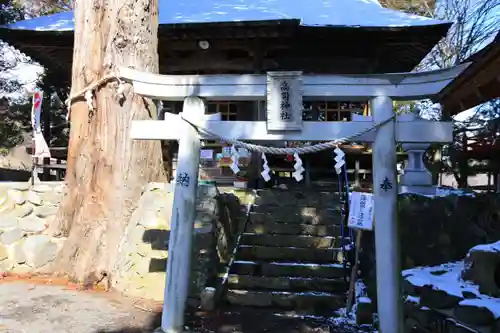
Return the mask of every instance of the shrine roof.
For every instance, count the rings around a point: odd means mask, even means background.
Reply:
[[[212,23],[250,22],[259,21],[288,20],[292,19],[299,20],[301,26],[336,27],[404,27],[437,25],[450,23],[406,13],[399,11],[382,7],[377,0],[293,0],[293,6],[290,0],[181,0],[175,1],[159,0],[159,25],[178,25]],[[17,22],[6,26],[9,29],[39,31],[70,31],[74,29],[73,12],[65,12]]]
[[[471,65],[439,93],[434,99],[435,102],[440,102],[443,106],[443,112],[451,116],[474,107],[481,104],[500,97],[500,92],[498,88],[498,73],[500,69],[500,31],[492,42],[482,49],[468,58],[463,62],[471,62]]]

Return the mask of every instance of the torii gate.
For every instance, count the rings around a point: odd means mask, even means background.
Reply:
[[[397,214],[396,142],[411,143],[433,142],[438,143],[452,142],[452,124],[448,122],[433,122],[420,119],[412,120],[407,117],[395,118],[392,100],[413,100],[431,97],[439,92],[469,65],[465,64],[450,69],[419,73],[368,75],[303,75],[299,72],[275,72],[264,75],[221,75],[181,76],[159,75],[141,72],[126,68],[120,69],[119,76],[132,82],[135,93],[158,100],[184,100],[183,112],[179,115],[166,114],[165,121],[134,121],[131,130],[131,138],[145,140],[179,140],[178,164],[171,222],[171,229],[162,321],[162,331],[179,333],[183,331],[185,303],[187,298],[195,207],[200,157],[201,139],[214,139],[225,138],[256,141],[333,141],[340,138],[349,138],[359,142],[373,142],[374,206],[378,309],[381,332],[403,332],[400,288],[401,272],[400,267]],[[373,116],[361,118],[357,121],[343,122],[302,122],[302,98],[309,99],[320,98],[324,100],[369,100]],[[206,100],[267,100],[267,121],[223,121],[204,115]]]

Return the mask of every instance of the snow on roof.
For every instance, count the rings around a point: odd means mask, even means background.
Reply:
[[[212,23],[296,19],[300,20],[303,26],[339,26],[362,27],[391,27],[432,25],[449,23],[406,13],[382,7],[377,0],[223,0],[181,0],[175,1],[159,0],[159,24]],[[74,26],[73,17],[73,12],[66,12],[18,22],[6,26],[11,29],[57,31],[73,30]]]

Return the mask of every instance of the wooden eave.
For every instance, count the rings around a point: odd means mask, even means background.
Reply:
[[[449,25],[443,24],[431,26],[378,28],[350,27],[309,27],[301,26],[298,20],[277,20],[275,21],[172,25],[160,25],[159,33],[160,74],[236,74],[255,73],[276,70],[301,70],[306,73],[327,74],[349,74],[399,72],[410,72],[448,31]],[[10,30],[0,28],[0,38],[44,66],[57,77],[61,85],[69,85],[71,78],[71,67],[73,51],[73,32]],[[210,44],[209,50],[204,51],[199,48],[198,41],[207,40]],[[212,63],[205,60],[214,58]]]
[[[444,113],[451,116],[481,104],[500,97],[500,37],[498,37],[491,44],[468,59],[473,61],[469,67],[438,94],[434,100],[442,104]]]

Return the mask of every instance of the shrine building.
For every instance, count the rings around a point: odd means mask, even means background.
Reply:
[[[291,5],[289,0],[243,0],[235,4],[233,0],[200,0],[171,2],[159,0],[159,36],[158,48],[160,63],[160,74],[260,74],[276,71],[300,71],[306,74],[367,74],[411,72],[447,32],[452,24],[384,7],[376,0],[300,0]],[[70,87],[73,50],[73,12],[65,12],[10,24],[0,28],[0,39],[15,47],[45,67],[48,74],[45,78],[58,87]],[[350,121],[355,114],[369,115],[368,103],[364,100],[342,100],[337,97],[331,100],[304,100],[303,121]],[[266,120],[266,101],[210,100],[207,104],[206,114],[220,113],[223,120],[229,121],[244,120]],[[202,152],[201,177],[223,183],[231,183],[236,179],[227,162],[222,142],[207,141]],[[371,153],[369,147],[354,143],[346,148],[349,177],[357,183],[364,181],[371,183]],[[306,168],[306,182],[336,179],[331,151],[304,156]],[[269,164],[276,174],[284,177],[292,173],[293,161],[279,156],[269,158]],[[254,156],[249,168],[242,167],[244,173],[239,177],[252,183],[259,178],[260,161]],[[182,101],[163,101],[163,112],[179,113],[182,108]],[[290,145],[295,143],[279,143]]]

